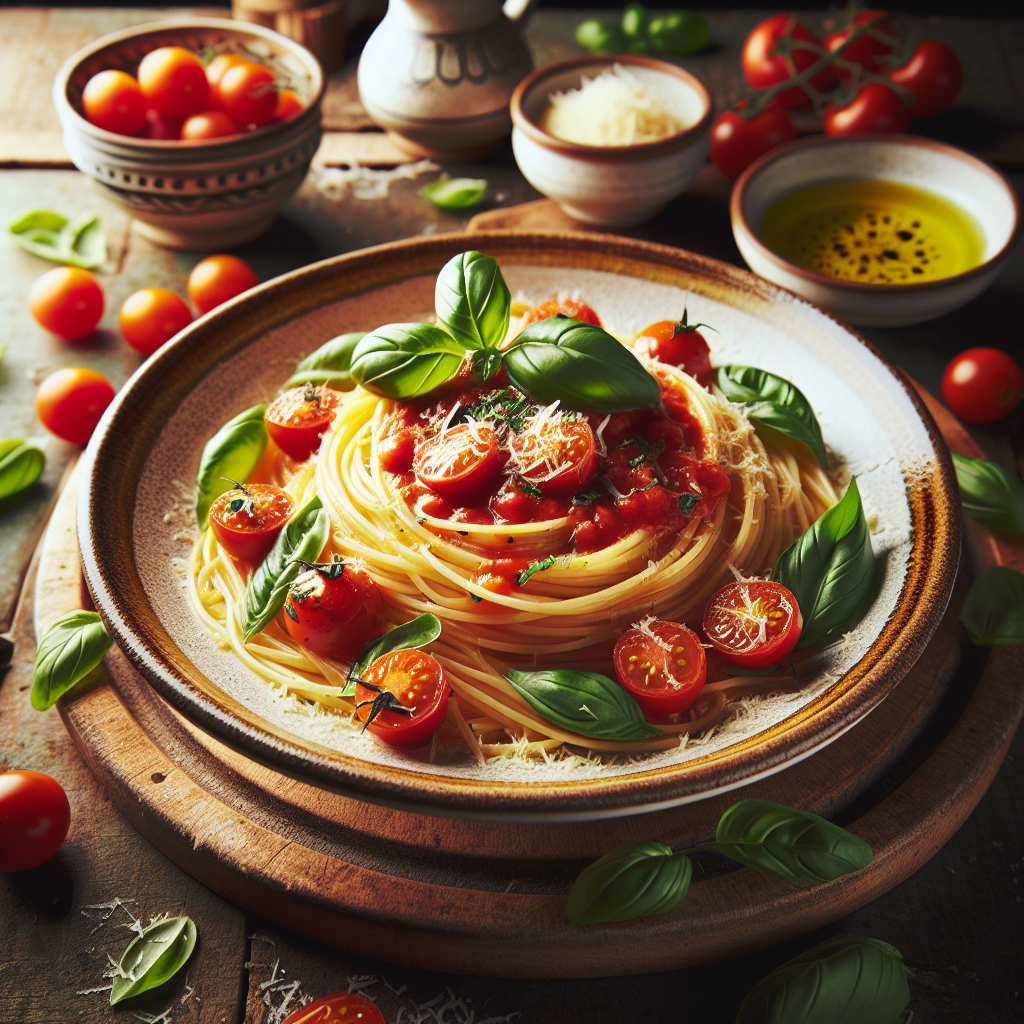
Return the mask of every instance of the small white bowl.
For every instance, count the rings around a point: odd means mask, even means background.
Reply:
[[[939,317],[969,302],[992,283],[1012,249],[1018,232],[1019,210],[1015,191],[997,171],[980,160],[953,147],[924,138],[882,134],[845,137],[820,137],[789,143],[761,157],[745,171],[733,187],[730,209],[733,233],[741,253],[753,272],[810,300],[851,324],[886,327],[910,325]],[[797,266],[770,250],[758,237],[765,214],[781,197],[805,187],[833,180],[881,179],[919,187],[945,198],[971,215],[980,227],[984,241],[982,261],[974,268],[944,279],[897,285],[845,281]]]
[[[558,203],[567,214],[582,222],[612,226],[634,225],[649,219],[671,199],[685,191],[707,159],[712,106],[709,92],[696,77],[674,64],[644,56],[619,54],[571,58],[537,69],[520,83],[511,99],[513,153],[523,174],[536,189]],[[630,146],[598,147],[569,142],[550,135],[539,126],[551,93],[579,88],[583,77],[593,78],[617,63],[624,66],[659,95],[660,99],[689,127],[657,141]]]

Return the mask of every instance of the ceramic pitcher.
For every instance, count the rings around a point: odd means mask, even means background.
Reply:
[[[411,155],[441,159],[471,158],[493,149],[512,130],[508,104],[515,86],[534,66],[520,29],[531,0],[485,0],[390,0],[388,11],[363,50],[358,69],[358,84],[361,101],[372,119],[387,130],[397,144]]]

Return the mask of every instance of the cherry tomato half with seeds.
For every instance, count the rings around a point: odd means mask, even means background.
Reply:
[[[265,420],[270,438],[288,455],[297,462],[306,461],[319,447],[322,436],[332,424],[335,412],[341,401],[340,393],[325,386],[315,387],[308,385],[290,389],[278,397],[266,411]]]
[[[242,259],[228,254],[220,254],[205,258],[194,267],[188,278],[188,295],[199,312],[203,314],[257,285],[259,280],[253,268]]]
[[[639,355],[682,369],[704,387],[708,387],[712,378],[709,346],[697,327],[706,325],[687,325],[685,310],[682,322],[660,321],[646,327],[634,341],[634,351]]]
[[[88,271],[77,267],[57,267],[45,273],[36,280],[29,291],[28,300],[31,313],[40,326],[67,341],[73,341],[88,335],[97,327],[104,311],[105,301],[103,291],[96,277]]]
[[[471,502],[474,498],[486,494],[495,481],[501,468],[501,454],[496,434],[489,427],[476,427],[472,429],[466,424],[460,424],[426,441],[418,448],[413,463],[413,471],[420,482],[454,505]]]
[[[150,356],[192,321],[192,314],[185,302],[175,293],[165,288],[141,289],[127,298],[122,307],[119,320],[120,331],[128,344],[145,356]]]
[[[232,489],[219,496],[210,506],[209,517],[210,527],[219,544],[232,555],[258,566],[270,551],[279,533],[294,513],[296,506],[294,498],[282,489],[266,484],[247,484],[242,487]]]
[[[789,71],[781,49],[788,44],[783,41],[789,29],[789,38],[797,43],[802,42],[820,46],[818,39],[806,26],[788,14],[779,14],[766,19],[754,28],[745,41],[741,56],[742,69],[748,83],[755,88],[763,89],[789,78]],[[803,89],[795,87],[783,91],[775,97],[775,102],[786,109],[797,109],[811,106],[811,99]],[[799,73],[820,59],[812,50],[799,46],[794,46],[791,53],[793,64]],[[812,79],[812,85],[820,92],[828,92],[837,84],[837,75],[831,67],[827,67]]]
[[[227,68],[220,79],[217,90],[220,107],[240,126],[263,126],[273,119],[278,101],[275,76],[269,68],[261,64],[247,61]]]
[[[991,423],[1004,417],[1017,405],[1024,390],[1024,375],[1020,365],[1008,354],[995,348],[979,347],[966,350],[955,357],[946,367],[942,381],[943,396],[950,409],[960,418],[974,424]]]
[[[91,77],[82,92],[82,103],[87,119],[93,124],[105,130],[125,135],[134,135],[142,130],[146,123],[146,101],[135,78],[123,71],[104,70]]]
[[[951,106],[959,93],[963,82],[963,70],[956,53],[950,46],[934,40],[925,40],[918,44],[910,60],[906,65],[892,71],[889,76],[892,82],[910,89],[915,96],[910,111],[912,117],[928,116],[943,112]]]
[[[183,47],[169,46],[153,50],[143,58],[138,67],[138,81],[142,92],[149,105],[156,109],[163,118],[172,121],[180,121],[206,108],[209,90],[205,69],[197,56]]]
[[[723,587],[709,598],[703,617],[703,630],[708,640],[726,660],[749,669],[758,670],[772,667],[786,658],[796,646],[802,631],[803,619],[795,597],[788,589],[775,582],[755,580],[736,582]]]
[[[65,792],[58,782],[46,774],[28,770],[0,771],[0,871],[7,872],[23,871],[39,866],[51,858],[63,844],[70,825],[70,808]]]
[[[782,107],[773,106],[752,117],[746,118],[737,111],[728,111],[719,116],[714,123],[711,133],[710,157],[724,175],[732,179],[737,178],[753,161],[775,147],[796,138],[797,132],[788,113]]]
[[[637,702],[646,715],[662,716],[684,711],[693,704],[704,684],[707,673],[706,657],[697,634],[683,624],[665,621],[656,621],[642,628],[635,627],[628,630],[619,638],[614,649],[613,660],[618,681]]]
[[[853,101],[843,107],[832,103],[826,105],[823,118],[824,132],[829,136],[845,136],[872,133],[904,133],[908,128],[910,115],[899,96],[891,89],[881,83],[873,82],[862,86]]]
[[[83,446],[87,443],[101,416],[114,397],[114,389],[104,376],[89,368],[62,368],[49,375],[39,386],[36,397],[36,411],[42,425],[50,432],[61,439]]]
[[[509,447],[522,480],[539,490],[546,497],[566,497],[585,489],[594,477],[597,469],[597,453],[595,436],[591,427],[585,420],[572,421],[554,420],[528,426],[523,432],[510,436]]]
[[[375,660],[364,673],[363,680],[368,686],[357,683],[356,692],[357,716],[360,721],[367,722],[366,729],[392,745],[405,746],[419,745],[430,738],[446,718],[450,688],[442,665],[428,653],[418,650],[402,650],[389,653]],[[374,702],[381,709],[374,713]]]
[[[377,1006],[367,998],[348,992],[342,992],[322,997],[302,1007],[287,1018],[282,1024],[362,1024],[385,1024],[385,1018]]]

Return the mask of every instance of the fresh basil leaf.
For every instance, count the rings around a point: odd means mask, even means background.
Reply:
[[[700,503],[700,499],[697,495],[690,493],[681,494],[678,500],[678,506],[681,512],[685,515],[689,515],[695,506]]]
[[[517,573],[515,577],[516,584],[520,587],[524,586],[532,576],[539,572],[549,569],[555,564],[555,557],[549,554],[546,558],[534,561],[525,569]]]
[[[267,405],[261,404],[244,411],[229,421],[207,442],[202,454],[198,476],[196,513],[199,529],[206,530],[209,510],[214,500],[233,486],[232,480],[244,482],[256,467],[267,443],[268,437],[264,419]]]
[[[910,1000],[907,969],[898,950],[887,943],[864,936],[844,934],[832,938],[784,964],[761,980],[744,999],[735,1024],[898,1024]]]
[[[355,693],[356,681],[377,658],[394,651],[420,648],[438,639],[442,629],[440,621],[433,614],[425,613],[405,623],[390,629],[381,636],[369,641],[352,664],[348,674],[348,680],[341,696],[350,696]]]
[[[300,362],[292,376],[284,383],[285,390],[308,382],[318,386],[325,386],[344,391],[352,390],[355,386],[351,371],[354,351],[358,343],[365,336],[365,332],[353,332],[340,335],[327,342]]]
[[[191,919],[185,916],[154,922],[129,944],[118,965],[118,974],[113,977],[110,1002],[112,1006],[163,985],[177,974],[190,958],[197,940],[196,927]]]
[[[648,739],[660,734],[660,730],[646,723],[638,705],[616,682],[598,673],[569,670],[556,670],[524,672],[509,668],[506,678],[537,712],[548,721],[569,731],[592,738],[628,742]]]
[[[656,842],[642,841],[623,846],[604,855],[585,869],[576,880],[568,897],[567,914],[573,924],[622,921],[638,917],[664,914],[678,904],[686,894],[692,877],[692,865],[688,857]]]
[[[987,460],[970,458],[953,453],[952,455],[964,511],[973,518],[990,529],[1013,535],[1024,535],[1024,483],[996,463]]]
[[[513,383],[543,406],[559,400],[564,408],[592,412],[614,412],[661,405],[659,384],[631,351],[602,329],[586,322],[562,317],[553,317],[528,325],[505,354],[505,367]]]
[[[504,341],[510,321],[511,296],[496,260],[475,251],[467,251],[456,256],[443,267],[437,278],[435,290],[435,309],[440,322],[464,350],[496,349]]]
[[[454,376],[463,361],[465,349],[445,331],[435,325],[413,323],[387,324],[365,336],[356,346],[352,361],[352,378],[369,391],[394,399],[407,399],[426,394]]]
[[[782,378],[763,370],[751,367],[728,365],[719,368],[717,378],[719,387],[730,401],[746,406],[745,415],[756,424],[764,424],[810,447],[820,464],[826,468],[827,459],[819,423],[806,397],[794,385]]]
[[[112,641],[96,612],[74,611],[62,617],[51,625],[37,647],[30,698],[32,706],[38,711],[47,710],[65,693],[91,673],[101,662]]]
[[[1005,566],[999,566],[987,570],[981,574],[971,587],[960,614],[960,618],[974,644],[989,646],[1008,646],[1024,644],[1024,574]]]
[[[435,205],[442,209],[465,209],[478,205],[484,198],[488,185],[487,179],[455,178],[432,182],[421,189],[420,194],[427,198]]]
[[[45,457],[41,449],[33,444],[18,439],[8,439],[0,442],[0,500],[12,497],[22,492],[34,484],[41,476],[45,463]]]
[[[835,642],[858,622],[866,610],[864,606],[871,593],[874,565],[870,536],[856,481],[852,478],[846,493],[838,504],[825,512],[811,528],[780,555],[770,577],[789,589],[794,595],[804,619],[803,631],[798,646],[814,646]]]
[[[97,216],[89,213],[83,214],[70,222],[60,214],[46,210],[35,210],[17,217],[7,225],[13,239],[21,248],[45,259],[86,269],[94,269],[106,261],[106,240]]]
[[[860,838],[813,813],[764,800],[742,800],[728,808],[719,821],[714,848],[726,856],[746,866],[796,882],[817,883],[832,880],[867,866],[874,857],[870,846]]]
[[[298,510],[280,532],[271,551],[249,580],[246,590],[246,619],[243,638],[248,641],[271,622],[285,602],[290,585],[300,571],[299,561],[315,562],[327,542],[330,532],[330,520],[318,496],[314,496],[302,509]]]
[[[479,382],[484,383],[496,374],[502,365],[502,352],[495,349],[485,349],[472,352],[472,366],[474,375]]]

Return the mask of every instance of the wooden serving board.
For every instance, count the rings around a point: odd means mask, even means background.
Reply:
[[[993,778],[1024,710],[1018,650],[998,647],[987,653],[967,646],[957,616],[967,588],[962,573],[946,617],[922,659],[877,710],[829,747],[741,792],[825,813],[870,843],[876,855],[868,869],[823,885],[800,888],[709,855],[697,855],[693,887],[682,905],[667,915],[610,925],[573,927],[564,916],[570,882],[588,861],[622,843],[648,838],[681,845],[710,835],[734,793],[651,814],[588,823],[516,826],[473,823],[390,810],[331,794],[253,763],[191,725],[158,697],[115,649],[106,660],[107,679],[60,701],[60,714],[80,753],[128,819],[167,856],[214,891],[258,914],[331,945],[411,966],[495,977],[585,977],[644,973],[715,961],[791,938],[843,916],[905,879],[937,852],[968,816]],[[40,552],[35,612],[37,635],[57,616],[85,604],[75,532],[75,485],[72,479],[59,501]],[[979,562],[1024,567],[1024,543],[997,542],[970,523]],[[965,454],[981,454],[948,413],[930,402],[949,444]]]

